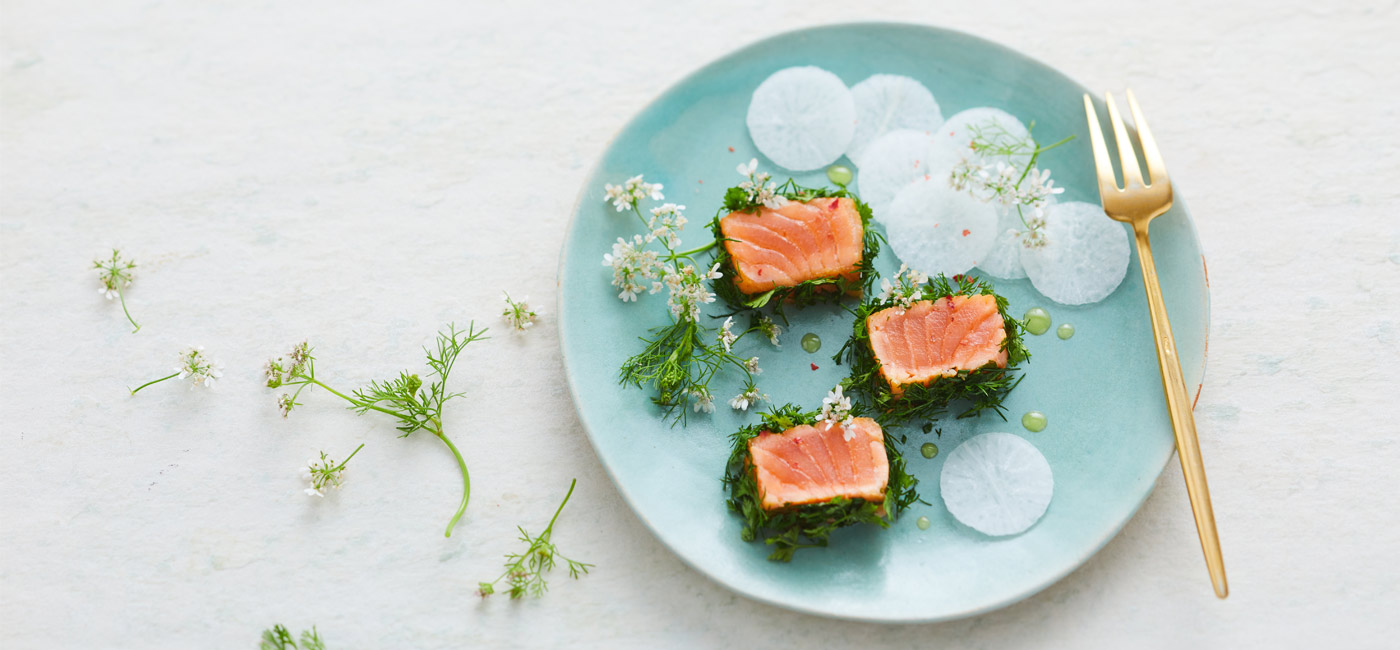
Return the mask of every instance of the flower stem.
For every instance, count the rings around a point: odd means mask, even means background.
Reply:
[[[670,253],[672,258],[687,258],[692,255],[704,252],[716,246],[720,240],[715,240],[707,244],[695,249],[678,253],[674,252]]]
[[[450,537],[455,526],[464,513],[469,501],[470,491],[470,480],[468,470],[464,460],[458,449],[448,437],[439,428],[429,429],[442,440],[453,453],[457,461],[462,474],[464,487],[460,506],[446,527],[445,537]]]
[[[132,395],[136,394],[140,390],[148,386],[167,380],[177,377],[180,373],[177,372],[167,376],[147,382],[130,391]]]
[[[117,289],[118,296],[125,315],[134,327],[133,333],[139,332],[140,326],[131,316],[125,304],[124,293],[119,286]]]
[[[348,463],[353,457],[355,455],[365,446],[362,442],[350,455],[335,468],[335,470],[340,470],[345,468]]]
[[[304,375],[300,375],[310,382],[317,385],[357,407],[365,408],[378,411],[392,416],[399,417],[398,413],[372,404],[366,403],[344,394],[336,390],[321,382],[313,377],[308,377]]]
[[[542,536],[542,537],[547,539],[550,535],[552,531],[552,527],[568,501],[576,485],[576,479],[571,479],[571,483],[565,497],[551,519]]]

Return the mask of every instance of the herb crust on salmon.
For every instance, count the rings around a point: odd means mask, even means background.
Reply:
[[[724,277],[713,282],[714,292],[737,312],[773,304],[781,317],[784,307],[838,302],[847,297],[867,293],[874,278],[873,259],[878,255],[883,237],[871,227],[872,209],[846,188],[807,188],[790,179],[773,193],[788,203],[776,210],[755,201],[750,193],[737,185],[726,192],[724,206],[709,224],[717,242],[715,261]],[[774,243],[768,249],[761,243],[744,241],[739,230],[757,231]],[[770,271],[776,277],[764,278],[765,256],[776,266],[792,265],[787,269],[777,268]],[[858,220],[859,232],[850,229]],[[757,259],[736,259],[747,254]]]
[[[832,359],[851,367],[851,373],[842,386],[866,399],[882,416],[882,422],[898,424],[941,416],[957,400],[967,403],[957,417],[971,417],[989,409],[1005,419],[1002,401],[1021,379],[1016,366],[1030,357],[1022,341],[1023,325],[1007,313],[1007,300],[994,292],[992,283],[969,276],[937,277],[925,282],[914,273],[914,281],[896,275],[896,283],[881,283],[885,290],[878,298],[868,300],[855,310],[852,336]],[[893,352],[905,344],[911,348],[903,358]],[[898,336],[897,346],[876,338]]]
[[[726,467],[724,483],[729,493],[728,506],[744,519],[741,538],[749,542],[761,539],[774,548],[768,560],[788,562],[799,548],[827,547],[830,534],[838,528],[863,523],[888,528],[900,513],[919,498],[914,488],[918,481],[906,471],[905,462],[889,435],[875,421],[858,417],[843,424],[818,421],[819,411],[803,411],[799,406],[788,404],[764,412],[760,423],[744,427],[732,436],[733,448]],[[883,460],[873,453],[861,463],[886,472],[877,485],[856,473],[853,482],[834,487],[830,478],[803,486],[806,498],[796,499],[799,503],[788,501],[795,492],[786,485],[781,499],[767,494],[761,483],[776,487],[781,482],[767,475],[760,478],[760,466],[781,467],[782,458],[759,457],[756,463],[754,453],[782,456],[783,449],[761,443],[787,436],[794,449],[801,446],[795,436],[811,441],[846,442],[853,451],[873,443],[883,447]],[[840,461],[826,459],[819,449],[811,462],[820,466],[829,462],[834,476],[851,469],[837,469]],[[803,467],[795,467],[794,472],[806,472]],[[860,496],[846,496],[838,492],[846,492]]]

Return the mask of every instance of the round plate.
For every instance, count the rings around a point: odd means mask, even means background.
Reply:
[[[978,614],[1013,603],[1044,588],[1079,566],[1117,533],[1145,499],[1174,450],[1136,255],[1124,283],[1104,302],[1081,307],[1058,306],[1041,296],[1024,280],[995,282],[1016,315],[1035,305],[1047,308],[1056,323],[1073,323],[1077,333],[1067,342],[1050,334],[1026,337],[1032,354],[1024,380],[1006,401],[1008,422],[993,416],[936,422],[942,435],[910,428],[904,450],[926,504],[915,504],[888,531],[864,526],[834,533],[829,548],[800,550],[791,564],[769,562],[765,545],[740,541],[740,519],[727,510],[721,481],[731,433],[757,416],[730,410],[726,401],[741,389],[733,376],[713,384],[718,410],[713,415],[693,414],[687,426],[672,427],[647,392],[617,384],[619,365],[642,346],[637,338],[668,321],[664,294],[641,296],[636,303],[621,303],[600,260],[617,238],[638,232],[637,218],[602,201],[603,186],[638,174],[665,185],[666,200],[687,205],[691,222],[682,249],[702,245],[712,239],[703,224],[719,208],[724,190],[741,180],[734,167],[754,157],[780,181],[789,175],[756,153],[744,127],[751,91],[774,70],[797,65],[818,65],[852,85],[875,73],[907,74],[927,85],[947,115],[975,106],[998,106],[1030,124],[1042,143],[1073,134],[1077,139],[1041,158],[1068,200],[1098,201],[1082,103],[1083,87],[1055,70],[999,45],[958,32],[904,24],[841,24],[785,33],[743,48],[690,75],[651,103],[620,132],[585,183],[565,244],[559,271],[559,326],[567,380],[589,438],[625,500],[659,539],[696,570],[751,598],[804,612],[841,618],[893,622],[937,621]],[[942,505],[937,481],[943,457],[963,439],[985,430],[1022,434],[1046,456],[1055,474],[1055,494],[1047,512],[1028,532],[1009,538],[989,538],[957,523]],[[835,307],[795,311],[780,350],[749,336],[735,350],[761,359],[760,389],[779,404],[791,401],[813,409],[847,371],[830,359],[850,334],[850,317]],[[1189,215],[1179,198],[1175,207],[1152,224],[1154,251],[1188,386],[1198,390],[1204,363],[1209,304],[1203,260]],[[1040,434],[1022,430],[1018,418],[1029,409],[1045,412],[1050,425]],[[809,331],[820,335],[824,344],[818,354],[802,352],[797,339]],[[827,184],[821,170],[793,176],[804,185]],[[899,263],[886,248],[876,266],[888,275]],[[917,449],[930,440],[944,452],[929,461]],[[920,515],[932,521],[927,531],[915,527]]]

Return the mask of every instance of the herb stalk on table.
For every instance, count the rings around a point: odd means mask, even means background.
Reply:
[[[263,631],[258,650],[327,650],[324,642],[320,637],[315,627],[303,631],[298,642],[287,628],[279,624],[272,628]]]
[[[532,535],[522,527],[516,527],[520,532],[520,540],[527,545],[525,552],[507,555],[503,573],[491,582],[480,582],[478,592],[483,598],[495,593],[495,585],[505,580],[509,586],[510,599],[518,599],[528,595],[538,598],[548,590],[546,574],[553,569],[559,559],[566,563],[571,578],[577,579],[595,565],[570,559],[561,554],[552,542],[553,527],[572,494],[577,480],[573,479],[566,495],[543,532],[537,536]]]
[[[97,271],[101,285],[97,292],[103,295],[109,300],[115,298],[119,300],[125,315],[134,328],[132,333],[138,332],[141,326],[132,317],[125,303],[124,291],[126,287],[130,286],[134,278],[136,262],[122,258],[119,249],[113,249],[111,257],[107,259],[98,259],[93,261],[93,268]]]
[[[284,358],[271,359],[266,366],[268,388],[295,387],[295,391],[278,396],[278,406],[284,417],[302,403],[297,401],[303,391],[314,385],[347,402],[350,408],[360,414],[374,411],[396,418],[402,438],[423,429],[441,440],[454,456],[462,474],[463,490],[460,505],[446,527],[445,536],[450,537],[453,529],[464,513],[470,497],[470,480],[467,466],[460,452],[444,430],[442,413],[445,403],[464,394],[447,392],[447,380],[458,356],[468,344],[485,339],[486,328],[476,329],[474,323],[470,323],[466,331],[458,330],[454,324],[438,334],[435,349],[424,348],[430,372],[427,384],[418,375],[403,371],[394,379],[373,382],[348,394],[332,388],[317,378],[312,349],[307,342],[300,343]]]

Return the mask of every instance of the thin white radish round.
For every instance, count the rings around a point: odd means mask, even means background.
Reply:
[[[979,262],[991,248],[996,239],[997,216],[995,208],[949,186],[945,179],[912,182],[898,193],[882,218],[877,211],[876,218],[884,223],[891,248],[905,264],[912,268],[931,275],[942,273],[948,276],[965,273]]]
[[[1015,117],[999,109],[988,107],[977,107],[962,111],[949,117],[935,133],[935,146],[930,164],[934,170],[951,170],[961,159],[974,155],[971,144],[975,136],[979,135],[994,145],[1020,152],[1009,156],[989,156],[989,162],[1004,162],[1023,167],[1029,161],[1034,145],[1027,127]]]
[[[1069,305],[1095,303],[1112,294],[1125,277],[1130,258],[1130,242],[1124,225],[1109,218],[1098,204],[1080,202],[1055,203],[1045,209],[1044,246],[1033,248],[1023,248],[1020,254],[1021,263],[1035,288],[1053,301]]]
[[[997,432],[981,434],[969,439],[950,452],[944,463],[940,478],[940,489],[943,500],[950,513],[962,523],[982,533],[993,536],[1013,535],[1026,531],[1044,515],[1053,496],[1054,480],[1050,466],[1042,454],[1030,443],[1015,434]]]
[[[750,135],[759,151],[775,164],[791,170],[800,171],[816,169],[832,163],[843,155],[855,130],[856,115],[854,101],[849,90],[841,80],[831,72],[812,66],[781,69],[762,82],[753,93],[746,120]]]
[[[931,179],[928,162],[932,146],[932,138],[922,131],[910,130],[897,130],[885,134],[867,147],[863,165],[858,166],[857,193],[872,209],[877,216],[888,208],[897,193],[912,182]]]
[[[856,123],[854,133],[845,153],[858,167],[865,164],[861,159],[864,151],[883,134],[902,129],[931,133],[942,125],[944,120],[939,105],[931,92],[915,79],[900,75],[876,74],[850,88],[856,111]]]

